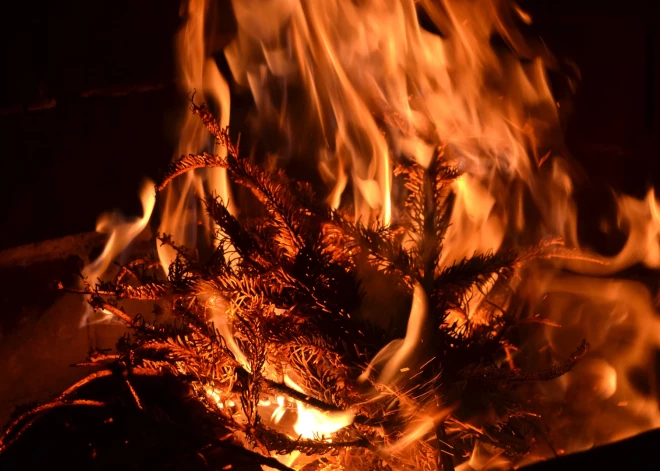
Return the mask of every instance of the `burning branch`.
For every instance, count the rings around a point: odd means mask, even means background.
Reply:
[[[549,257],[550,248],[478,254],[440,270],[439,263],[453,200],[450,186],[459,173],[445,164],[440,151],[428,168],[402,161],[396,174],[404,179],[408,193],[399,225],[367,225],[325,205],[306,185],[292,180],[282,172],[270,173],[241,157],[227,130],[221,128],[203,104],[192,108],[227,153],[226,158],[206,153],[186,156],[171,164],[157,188],[162,191],[173,179],[197,168],[222,167],[234,182],[251,190],[264,207],[266,216],[255,221],[238,221],[217,197],[205,198],[206,209],[218,228],[216,252],[204,260],[166,235],[159,236],[161,243],[171,246],[177,254],[165,279],[155,262],[144,258],[123,267],[113,283],[102,283],[76,291],[89,296],[92,307],[123,320],[132,333],[118,342],[116,352],[91,355],[86,365],[106,366],[65,391],[58,399],[20,416],[4,431],[0,450],[5,450],[42,412],[64,405],[105,407],[103,402],[69,398],[86,384],[119,373],[135,408],[147,415],[151,402],[141,395],[135,379],[143,377],[172,377],[189,390],[214,426],[201,431],[199,454],[209,459],[209,449],[226,448],[275,469],[290,470],[271,455],[306,454],[321,463],[357,469],[453,469],[459,458],[467,455],[477,442],[487,443],[512,460],[528,453],[549,411],[542,402],[530,402],[527,383],[552,379],[569,371],[588,348],[584,342],[564,364],[530,371],[508,368],[506,360],[516,339],[511,333],[524,320],[511,309],[498,308],[490,293],[497,293],[513,304],[512,291],[486,288],[505,285],[529,261]],[[357,314],[365,305],[362,274],[367,268],[382,277],[385,289],[399,290],[412,304],[405,335],[378,326]],[[158,302],[158,313],[166,313],[167,322],[148,322],[141,314],[130,315],[117,303],[123,298]],[[225,441],[212,435],[218,426],[229,433]],[[297,416],[296,426],[285,425],[282,416]],[[479,428],[469,422],[477,414],[485,424]],[[475,295],[482,295],[486,302],[471,306]]]

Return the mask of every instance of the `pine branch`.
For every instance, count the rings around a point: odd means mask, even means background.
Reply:
[[[506,383],[511,385],[517,383],[544,381],[549,381],[557,378],[571,371],[577,363],[589,350],[589,343],[584,339],[582,342],[565,362],[561,364],[557,364],[545,369],[538,371],[524,372],[509,370],[498,368],[476,368],[470,371],[465,376],[477,379],[482,381]]]
[[[435,278],[433,282],[431,294],[434,305],[441,309],[463,308],[467,300],[466,298],[472,289],[481,289],[498,277],[507,277],[512,273],[514,268],[520,261],[520,254],[514,250],[495,254],[490,252],[483,254],[476,255],[470,258],[466,258],[461,261],[443,269]]]
[[[216,138],[217,143],[226,148],[230,157],[237,158],[239,154],[238,149],[238,143],[234,144],[229,135],[228,128],[221,128],[212,113],[208,109],[204,103],[197,105],[194,102],[194,94],[191,98],[192,111],[199,116],[203,123],[211,134]]]
[[[162,191],[176,178],[196,169],[205,168],[227,168],[228,164],[226,160],[219,157],[219,156],[207,153],[201,154],[192,154],[182,157],[169,165],[160,181],[156,186],[157,191]]]
[[[440,147],[427,169],[408,161],[398,163],[394,174],[403,178],[406,193],[400,225],[365,225],[319,200],[308,183],[293,181],[283,172],[269,172],[241,157],[226,128],[222,129],[205,106],[193,103],[192,108],[218,143],[228,149],[226,158],[207,153],[184,156],[170,165],[158,187],[159,192],[183,173],[202,168],[224,168],[232,182],[253,192],[265,215],[246,221],[234,217],[217,195],[204,198],[205,209],[217,227],[217,249],[206,259],[163,233],[157,239],[177,253],[164,280],[156,260],[139,259],[122,267],[114,282],[101,282],[71,291],[86,295],[93,308],[118,317],[128,325],[130,334],[117,341],[116,353],[94,352],[83,365],[105,368],[75,384],[49,405],[38,406],[10,427],[0,439],[0,449],[30,426],[43,409],[79,404],[82,387],[119,371],[132,408],[148,415],[151,401],[137,387],[139,377],[169,378],[184,386],[203,411],[202,417],[229,433],[230,440],[207,440],[198,454],[218,447],[235,451],[261,464],[289,471],[277,461],[251,450],[287,454],[294,451],[315,456],[320,463],[342,466],[353,457],[362,464],[384,460],[399,469],[431,469],[437,465],[448,471],[480,441],[501,449],[506,456],[521,456],[542,433],[525,414],[532,409],[540,424],[546,405],[530,397],[524,384],[556,378],[570,370],[589,348],[585,341],[565,363],[530,372],[496,367],[514,345],[513,329],[518,319],[510,278],[532,260],[576,256],[552,240],[524,250],[477,254],[439,270],[438,262],[455,201],[452,186],[458,175]],[[390,385],[362,375],[373,360],[376,371],[401,344],[400,326],[383,327],[358,316],[372,309],[364,292],[364,272],[376,270],[388,289],[411,293],[414,286],[428,298],[422,334],[410,361]],[[296,438],[271,427],[261,405],[264,398],[272,399],[273,393],[325,412],[355,411],[353,424],[326,437]],[[478,430],[459,419],[459,413],[449,412],[412,443],[406,443],[406,424],[439,409],[440,399],[451,407],[469,409],[485,424]],[[151,323],[117,305],[118,299],[168,300],[167,321]],[[474,321],[447,323],[449,311],[466,312],[473,294],[484,295]],[[397,452],[387,453],[389,444],[404,443]],[[285,375],[296,380],[296,389],[284,384]],[[217,330],[210,318],[221,319]],[[393,314],[405,321],[407,312]]]

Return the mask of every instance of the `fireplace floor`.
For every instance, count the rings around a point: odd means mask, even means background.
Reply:
[[[90,254],[101,249],[105,237],[95,233],[81,234],[0,251],[0,278],[3,311],[0,317],[0,369],[3,373],[3,379],[0,383],[0,421],[4,426],[15,406],[29,402],[48,399],[87,374],[87,369],[71,367],[72,364],[84,360],[90,348],[112,348],[125,329],[117,324],[99,324],[81,327],[80,322],[86,307],[84,298],[75,294],[65,293],[57,289],[57,282],[61,281],[66,286],[72,286],[79,272],[88,260]]]

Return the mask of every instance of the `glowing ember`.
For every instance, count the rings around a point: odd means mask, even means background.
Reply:
[[[353,413],[349,411],[334,414],[323,412],[313,408],[307,407],[299,401],[297,404],[298,417],[294,429],[297,435],[308,439],[329,437],[334,433],[343,428],[350,425],[353,421]]]

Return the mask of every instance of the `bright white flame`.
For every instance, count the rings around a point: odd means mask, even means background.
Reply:
[[[298,417],[294,427],[295,432],[303,438],[311,439],[322,437],[329,438],[330,435],[347,426],[353,423],[354,415],[353,411],[331,412],[326,412],[306,406],[297,400],[297,405]]]
[[[413,360],[414,353],[419,349],[426,324],[428,306],[426,296],[424,291],[420,284],[416,283],[414,288],[412,304],[407,325],[406,336],[402,339],[398,339],[391,342],[376,355],[364,373],[360,377],[362,381],[366,380],[372,372],[372,370],[384,361],[386,361],[378,378],[378,383],[389,384],[400,371],[411,368],[406,362]]]
[[[201,169],[189,173],[173,182],[164,192],[165,201],[159,232],[171,235],[176,244],[194,248],[201,242],[211,244],[211,236],[215,228],[209,217],[199,206],[197,198],[214,193],[218,195],[229,207],[230,212],[235,212],[225,168]],[[218,122],[223,127],[229,125],[230,107],[230,96],[228,84],[220,72],[214,60],[206,56],[205,35],[205,15],[208,9],[208,0],[187,0],[182,3],[182,16],[187,16],[187,21],[175,40],[178,69],[178,82],[183,93],[188,94],[196,90],[196,103],[205,102],[210,98],[219,106]],[[178,148],[173,158],[177,159],[183,155],[193,154],[211,150],[221,156],[226,155],[226,150],[220,146],[212,145],[210,136],[202,122],[186,106],[181,127]],[[166,273],[176,256],[175,250],[166,245],[158,245],[158,253],[161,264]],[[198,239],[200,224],[203,228],[202,239]]]

